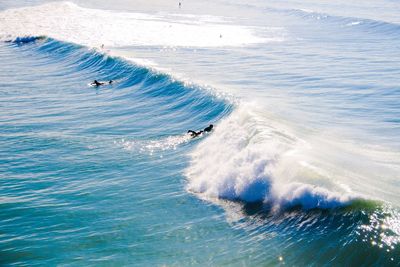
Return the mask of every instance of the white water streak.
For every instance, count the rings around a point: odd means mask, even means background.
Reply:
[[[107,47],[128,46],[152,46],[175,47],[179,46],[190,47],[240,46],[271,41],[282,41],[283,37],[279,29],[269,28],[270,36],[258,37],[255,33],[256,28],[245,27],[238,25],[232,25],[220,18],[209,19],[209,17],[195,16],[188,18],[187,15],[181,17],[164,15],[153,15],[138,13],[116,12],[83,8],[69,2],[43,4],[45,5],[7,10],[0,14],[0,38],[4,39],[22,36],[36,36],[43,35],[65,41],[93,47],[97,47],[103,44]]]

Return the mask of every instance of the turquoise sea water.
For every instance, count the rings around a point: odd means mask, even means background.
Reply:
[[[0,265],[15,266],[71,265],[202,266],[400,266],[400,215],[399,211],[400,147],[399,100],[400,20],[396,15],[400,7],[395,1],[385,1],[378,7],[375,3],[323,4],[311,1],[300,3],[218,1],[199,3],[185,1],[179,10],[176,3],[117,1],[113,6],[106,2],[48,2],[4,1],[0,6],[0,222]],[[199,130],[211,123],[216,124],[214,132],[192,140],[185,132],[189,129]],[[95,79],[105,81],[113,79],[116,83],[96,88],[88,84]]]

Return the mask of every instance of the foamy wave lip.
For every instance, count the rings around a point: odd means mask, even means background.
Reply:
[[[260,124],[256,116],[242,107],[237,110],[229,117],[216,126],[215,132],[202,142],[198,146],[192,154],[191,164],[186,173],[188,180],[187,189],[208,199],[219,198],[249,202],[263,202],[277,210],[300,206],[304,209],[311,209],[315,208],[328,209],[348,205],[356,197],[348,192],[332,190],[319,186],[302,182],[295,179],[289,180],[279,170],[283,168],[295,168],[292,160],[285,160],[291,155],[290,151],[299,142],[285,132],[274,136],[273,132],[278,130],[274,127],[270,127]]]
[[[84,8],[69,2],[61,2],[59,3],[50,3],[39,6],[5,10],[0,13],[0,31],[1,35],[24,36],[36,36],[43,35],[60,40],[93,47],[98,47],[103,44],[110,47],[138,45],[172,47],[204,47],[237,46],[283,40],[283,34],[275,28],[267,29],[262,29],[266,36],[260,37],[255,34],[256,28],[252,28],[223,22],[218,18],[214,18],[215,23],[210,19],[206,20],[200,16],[195,16],[188,21],[183,22],[171,16],[152,15],[138,13],[116,12]]]
[[[351,203],[356,197],[349,194],[340,194],[332,192],[324,188],[298,183],[293,183],[286,186],[282,191],[278,192],[274,199],[273,204],[277,209],[282,208],[287,208],[299,206],[305,209],[310,209],[315,208],[326,209],[335,208],[347,205]]]

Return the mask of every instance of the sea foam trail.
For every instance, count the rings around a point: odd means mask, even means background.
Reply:
[[[306,164],[306,153],[298,153],[298,151],[306,151],[308,144],[292,135],[285,129],[279,128],[270,122],[265,123],[245,105],[237,109],[233,114],[222,121],[217,126],[214,133],[198,146],[192,154],[191,166],[187,169],[188,185],[188,190],[200,194],[206,198],[219,198],[249,202],[263,202],[276,210],[299,206],[305,209],[319,208],[326,209],[348,205],[358,196],[327,177],[324,177],[310,165]]]
[[[10,9],[0,13],[0,38],[4,39],[25,36],[35,36],[44,35],[60,40],[94,47],[102,45],[109,46],[128,46],[132,45],[159,46],[207,47],[228,46],[239,46],[271,41],[282,41],[283,37],[278,29],[263,29],[263,32],[269,32],[269,36],[258,37],[255,33],[256,28],[234,25],[217,18],[213,20],[208,17],[196,16],[188,20],[187,16],[152,15],[137,13],[116,12],[83,8],[69,2],[62,2],[58,3],[50,3],[39,6],[14,9]]]

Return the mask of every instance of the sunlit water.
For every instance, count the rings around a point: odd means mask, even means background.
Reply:
[[[394,1],[385,1],[379,5],[371,2],[325,4],[317,3],[240,1],[182,2],[182,6],[162,1],[114,2],[86,0],[77,2],[3,1],[0,5],[0,216],[0,263],[12,265],[185,265],[354,265],[396,266],[400,264],[400,198],[400,87],[400,5]],[[187,129],[199,130],[212,123],[216,126],[213,132],[194,139],[186,134]],[[116,80],[113,84],[95,88],[88,84],[95,79],[103,81]]]

